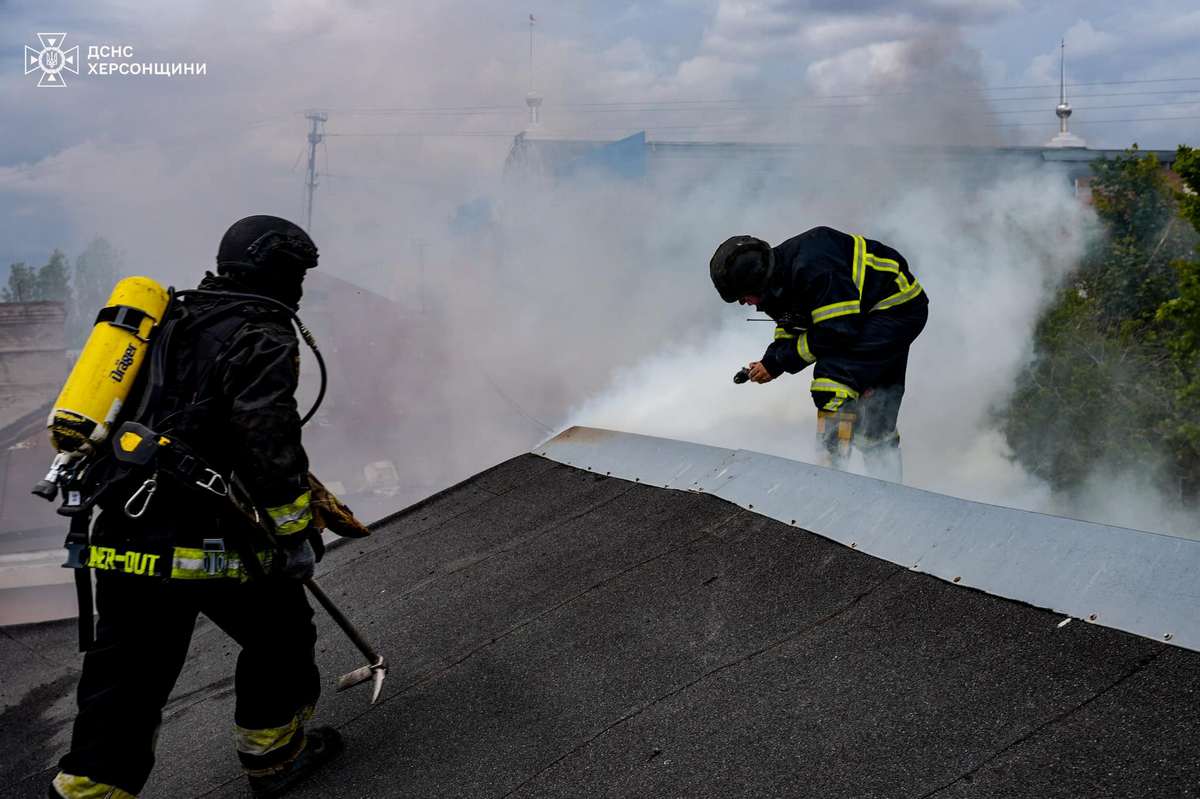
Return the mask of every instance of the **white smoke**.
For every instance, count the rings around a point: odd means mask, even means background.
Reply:
[[[29,90],[19,106],[66,140],[62,147],[31,162],[0,167],[0,193],[61,203],[73,253],[98,233],[126,252],[130,269],[187,287],[211,264],[217,240],[230,221],[250,212],[301,218],[307,107],[329,109],[313,227],[323,270],[395,299],[404,330],[389,346],[402,374],[385,397],[364,397],[356,385],[330,385],[330,409],[374,402],[372,422],[402,440],[394,459],[406,481],[432,491],[531,447],[567,423],[591,424],[811,459],[814,416],[805,374],[761,386],[733,386],[731,373],[763,352],[772,327],[718,301],[705,269],[714,246],[732,233],[753,233],[774,243],[823,223],[890,242],[905,254],[932,297],[931,322],[914,347],[901,422],[909,483],[960,495],[1037,509],[1049,506],[1048,491],[1012,463],[990,417],[1027,355],[1033,321],[1054,286],[1082,252],[1090,222],[1060,174],[1002,174],[945,146],[1001,144],[986,115],[963,112],[962,98],[981,87],[979,56],[960,29],[975,12],[888,16],[831,4],[824,14],[776,3],[778,13],[742,14],[736,0],[724,0],[692,57],[670,62],[649,39],[598,50],[588,42],[592,12],[578,3],[558,11],[574,32],[538,32],[538,80],[548,129],[585,129],[598,139],[651,126],[651,139],[722,138],[801,145],[772,156],[770,148],[656,149],[645,180],[580,175],[551,184],[503,185],[499,175],[510,140],[489,134],[523,126],[528,30],[507,4],[450,2],[420,6],[338,0],[238,6],[243,23],[229,28],[229,2],[147,17],[122,3],[103,3],[104,35],[78,30],[81,41],[132,41],[142,54],[210,62],[205,82],[83,82],[67,96]],[[631,100],[707,100],[732,96],[748,103],[602,115],[566,105]],[[494,213],[473,235],[451,232],[447,223],[464,201],[491,196]],[[896,95],[869,108],[820,109],[817,95],[882,92]],[[375,355],[347,347],[327,355],[346,372],[376,369]],[[357,464],[355,452],[313,452],[318,473],[324,460]],[[507,109],[457,116],[452,107],[494,107]],[[362,313],[352,305],[331,311],[334,320]],[[20,87],[18,76],[0,79],[0,90]],[[1008,1],[987,6],[1007,15]]]
[[[971,186],[965,181],[940,180],[936,186],[905,185],[902,179],[891,180],[882,193],[844,226],[893,244],[903,252],[932,299],[930,323],[913,348],[901,421],[907,483],[944,493],[1027,508],[1045,508],[1049,492],[1012,462],[992,420],[992,411],[1005,400],[1028,351],[1033,324],[1051,289],[1081,257],[1091,213],[1077,201],[1061,176],[1030,173]],[[761,355],[774,330],[770,323],[742,322],[746,308],[725,306],[726,323],[683,347],[667,346],[619,375],[609,391],[582,404],[570,417],[570,422],[750,449],[805,460],[814,458],[815,412],[807,389],[812,373],[782,377],[764,386],[732,384],[733,371]],[[827,195],[780,197],[797,221],[792,233],[830,220]],[[707,235],[712,246],[727,236],[757,228],[745,218]],[[706,279],[703,260],[691,264],[697,280]],[[709,305],[720,301],[709,286]]]

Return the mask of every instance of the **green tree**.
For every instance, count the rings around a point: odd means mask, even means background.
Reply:
[[[23,263],[11,264],[8,284],[0,295],[4,302],[21,302],[54,301],[69,304],[71,295],[68,278],[66,256],[57,248],[52,254],[48,262],[39,269],[34,269]]]
[[[1098,322],[1105,328],[1127,324],[1148,324],[1161,304],[1174,295],[1178,278],[1170,263],[1188,252],[1191,238],[1186,225],[1178,224],[1177,201],[1162,165],[1154,154],[1141,155],[1135,146],[1117,159],[1093,162],[1092,192],[1094,205],[1107,233],[1085,259],[1075,280],[1097,302]]]
[[[8,303],[33,301],[36,293],[36,272],[22,261],[11,265],[8,283],[0,295],[4,302]]]
[[[1181,487],[1179,496],[1193,493],[1184,487],[1176,435],[1187,423],[1187,411],[1180,403],[1185,380],[1164,327],[1161,308],[1177,296],[1185,278],[1171,263],[1194,248],[1197,233],[1178,219],[1179,201],[1157,159],[1133,149],[1113,160],[1094,163],[1093,198],[1104,231],[1041,317],[1035,329],[1033,360],[1018,378],[1013,395],[1002,414],[1005,434],[1015,456],[1026,468],[1070,496],[1100,463],[1114,472],[1135,471]]]
[[[1178,289],[1176,295],[1161,304],[1156,314],[1164,344],[1171,357],[1176,388],[1177,420],[1167,434],[1168,445],[1173,458],[1182,493],[1193,497],[1200,493],[1200,261],[1181,258],[1172,263],[1177,276]],[[1178,150],[1175,168],[1185,187],[1177,196],[1180,216],[1190,224],[1193,230],[1200,233],[1200,151],[1182,145]]]
[[[1094,161],[1092,165],[1093,177],[1091,184],[1094,206],[1098,215],[1111,231],[1123,238],[1127,237],[1141,244],[1157,236],[1164,224],[1174,212],[1172,194],[1161,164],[1153,153],[1142,156],[1135,145],[1123,155],[1111,160]]]
[[[43,301],[52,301],[69,303],[71,294],[69,285],[68,264],[65,254],[56,248],[51,255],[49,261],[38,270],[35,282],[35,299]]]

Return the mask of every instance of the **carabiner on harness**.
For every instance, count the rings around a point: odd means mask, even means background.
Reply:
[[[157,471],[153,476],[147,479],[134,493],[125,504],[124,509],[126,515],[130,518],[136,519],[141,517],[146,511],[157,488]]]

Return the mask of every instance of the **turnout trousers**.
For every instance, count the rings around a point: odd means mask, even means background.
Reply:
[[[135,795],[144,787],[155,761],[155,747],[163,709],[183,667],[198,614],[202,613],[241,646],[234,683],[236,696],[235,733],[239,757],[246,770],[270,767],[295,756],[304,744],[304,724],[320,692],[320,677],[313,658],[316,635],[312,611],[301,583],[270,578],[244,582],[233,579],[170,580],[100,570],[96,576],[99,617],[95,645],[85,654],[70,752],[59,761],[62,771],[55,783],[63,795],[72,796],[72,786],[109,785]]]
[[[928,317],[928,302],[910,302],[887,311],[867,314],[861,335],[852,345],[839,352],[822,355],[815,364],[812,394],[816,407],[822,411],[854,410],[859,416],[856,434],[866,441],[881,441],[895,437],[899,411],[905,388],[906,370],[910,346],[924,328]]]

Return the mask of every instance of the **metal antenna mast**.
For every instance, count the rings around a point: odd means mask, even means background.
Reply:
[[[317,186],[316,153],[316,147],[324,139],[323,126],[329,117],[325,112],[311,111],[306,114],[306,118],[311,122],[311,127],[308,137],[309,147],[308,170],[306,181],[307,193],[306,218],[306,231],[312,234],[312,219],[314,191]]]
[[[534,15],[530,12],[529,17],[529,91],[526,98],[526,102],[530,112],[528,127],[533,129],[540,127],[540,111],[542,103],[542,97],[535,91],[534,74],[534,27],[536,21]]]

